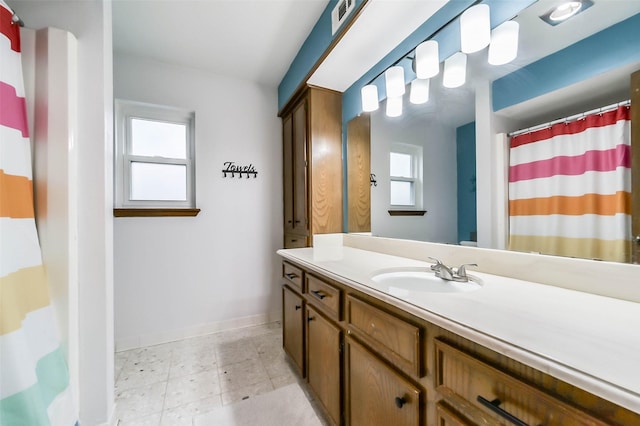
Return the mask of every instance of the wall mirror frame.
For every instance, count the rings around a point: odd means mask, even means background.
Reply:
[[[555,27],[546,24],[538,17],[559,0],[520,1],[521,9],[513,19],[520,22],[521,36],[519,58],[495,71],[486,64],[487,50],[468,55],[467,82],[460,89],[444,89],[440,81],[442,73],[431,82],[432,93],[429,102],[419,108],[405,103],[406,115],[395,120],[384,116],[384,93],[380,96],[381,109],[371,113],[360,113],[359,89],[399,58],[390,57],[382,60],[344,92],[343,111],[345,173],[347,177],[345,207],[345,232],[370,232],[375,235],[455,244],[476,238],[478,247],[506,249],[506,207],[503,194],[496,197],[496,192],[507,191],[506,182],[499,182],[505,171],[496,172],[501,154],[494,144],[496,134],[505,134],[628,99],[632,101],[632,134],[634,146],[639,146],[640,127],[640,100],[640,73],[640,49],[632,46],[640,36],[640,5],[633,1],[599,0],[580,16]],[[386,149],[378,146],[381,140],[389,142],[397,138],[390,133],[395,128],[401,134],[413,126],[418,127],[423,139],[425,168],[425,210],[429,211],[421,220],[414,217],[390,217],[385,208],[376,205],[376,197],[390,183],[382,167],[388,155]],[[457,160],[469,139],[473,139],[475,162],[474,173],[464,174],[470,168],[460,166]],[[640,235],[640,191],[632,192],[632,235]],[[633,188],[640,187],[640,148],[632,151]],[[557,36],[570,38],[545,49],[529,52],[531,46]],[[461,205],[459,191],[473,193],[476,199],[475,211],[469,204]],[[461,226],[458,219],[464,214],[473,216],[477,225],[475,230]],[[638,245],[630,235],[634,264],[640,260]],[[620,8],[611,17],[601,17],[604,8]],[[443,221],[452,217],[451,211],[458,212],[455,225]],[[449,32],[431,27],[431,32],[445,37]],[[439,150],[430,145],[435,141],[446,141]],[[612,41],[624,45],[624,49],[609,48]],[[376,174],[377,186],[370,184],[370,173]],[[412,143],[402,134],[395,142]],[[454,201],[444,199],[443,194],[456,194]],[[405,46],[395,50],[395,54],[408,50]],[[380,217],[384,217],[387,224],[380,226]],[[546,87],[536,87],[546,78]],[[586,22],[598,21],[587,29]],[[433,123],[438,123],[443,129],[434,129]],[[579,75],[566,77],[577,69]],[[589,57],[585,56],[585,49],[591,49]],[[434,233],[446,229],[446,235]],[[447,174],[447,168],[456,172]],[[484,1],[491,5],[498,2]]]

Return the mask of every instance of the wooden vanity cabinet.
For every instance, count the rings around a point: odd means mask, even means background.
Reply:
[[[286,311],[295,310],[301,300],[305,310],[304,324],[283,322],[285,344],[296,340],[290,335],[297,334],[305,342],[303,358],[309,385],[334,425],[360,426],[414,425],[421,426],[477,426],[519,424],[505,418],[506,412],[530,426],[615,425],[621,426],[640,425],[640,415],[501,354],[407,312],[395,305],[292,263],[285,262],[283,282],[296,297],[288,296]],[[299,282],[299,287],[294,287],[293,281]]]
[[[284,248],[294,248],[311,246],[313,234],[342,232],[342,106],[341,93],[317,87],[309,86],[291,100],[281,113],[283,130],[283,190]]]

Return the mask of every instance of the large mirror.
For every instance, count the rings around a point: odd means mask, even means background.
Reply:
[[[520,23],[519,57],[513,62],[496,68],[486,64],[487,51],[468,55],[467,81],[461,88],[447,89],[442,86],[442,72],[431,80],[430,100],[424,105],[413,105],[405,97],[402,116],[387,117],[384,99],[377,111],[360,114],[347,123],[348,227],[349,232],[370,232],[374,235],[454,244],[475,245],[479,228],[496,225],[482,221],[478,223],[477,204],[488,198],[487,187],[476,186],[476,123],[479,115],[491,126],[491,134],[505,134],[631,99],[630,75],[640,68],[640,59],[617,58],[621,64],[603,64],[603,70],[578,83],[571,83],[505,107],[494,108],[496,93],[493,89],[492,82],[622,22],[640,13],[640,1],[595,0],[588,10],[568,21],[555,26],[548,25],[539,17],[560,1],[541,0],[534,3],[513,19]],[[409,172],[392,173],[394,153],[407,160],[412,157],[406,146],[416,147],[421,160],[418,166],[419,183],[413,196],[414,207],[403,213],[403,201],[394,204],[391,200],[391,186],[412,179]],[[632,33],[617,40],[622,43],[637,43],[637,29]],[[370,175],[370,192],[366,192],[363,180]],[[535,78],[530,81],[519,81],[520,86],[532,85]],[[592,50],[590,54],[597,58],[599,50]],[[608,46],[602,45],[601,52],[610,50]],[[410,210],[423,210],[424,214],[417,214]],[[526,80],[527,74],[522,72],[519,77]],[[489,248],[506,248],[497,244]],[[576,61],[575,57],[567,56],[567,60]]]

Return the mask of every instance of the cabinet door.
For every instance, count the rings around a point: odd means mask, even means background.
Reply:
[[[287,287],[283,286],[283,346],[285,351],[291,358],[297,367],[301,375],[304,375],[304,329],[303,331],[304,318],[303,299]]]
[[[306,100],[303,100],[294,110],[292,114],[293,126],[292,140],[293,148],[293,230],[297,234],[307,235],[308,231],[307,197],[307,121]]]
[[[347,380],[348,384],[346,396],[349,402],[348,424],[352,426],[373,425],[416,426],[420,425],[420,407],[421,391],[393,369],[378,359],[378,357],[351,338],[347,338]]]
[[[341,340],[341,332],[339,328],[321,315],[314,308],[307,306],[307,375],[309,384],[324,407],[334,424],[340,424],[341,414],[341,394],[340,390],[341,360],[340,346]]]
[[[293,123],[292,116],[290,115],[283,118],[283,193],[284,227],[285,233],[293,231],[294,213],[294,206],[293,202],[294,198],[293,191],[294,193],[293,148]],[[285,249],[287,247],[285,242]]]

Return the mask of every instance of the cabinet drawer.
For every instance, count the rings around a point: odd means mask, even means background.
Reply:
[[[518,379],[517,378],[483,362],[475,357],[436,339],[435,343],[436,351],[436,390],[447,398],[455,407],[458,397],[473,407],[464,411],[472,418],[480,419],[489,417],[502,424],[520,424],[554,426],[603,425],[607,424]],[[475,422],[484,425],[486,420]],[[479,413],[474,417],[473,412]]]
[[[474,426],[474,424],[470,422],[466,419],[458,414],[447,406],[441,403],[437,403],[436,408],[437,426]]]
[[[302,248],[307,247],[307,238],[308,237],[294,234],[284,234],[284,249],[298,248]]]
[[[421,377],[422,373],[421,343],[420,328],[351,296],[348,296],[347,319],[350,330],[358,335],[365,341],[377,343],[376,347],[384,357],[407,373]]]
[[[286,282],[301,292],[303,291],[302,285],[303,283],[303,270],[287,262],[283,262],[283,276]]]
[[[314,276],[307,274],[306,277],[306,281],[308,296],[307,300],[311,303],[319,307],[329,314],[340,320],[341,290],[329,284]]]

